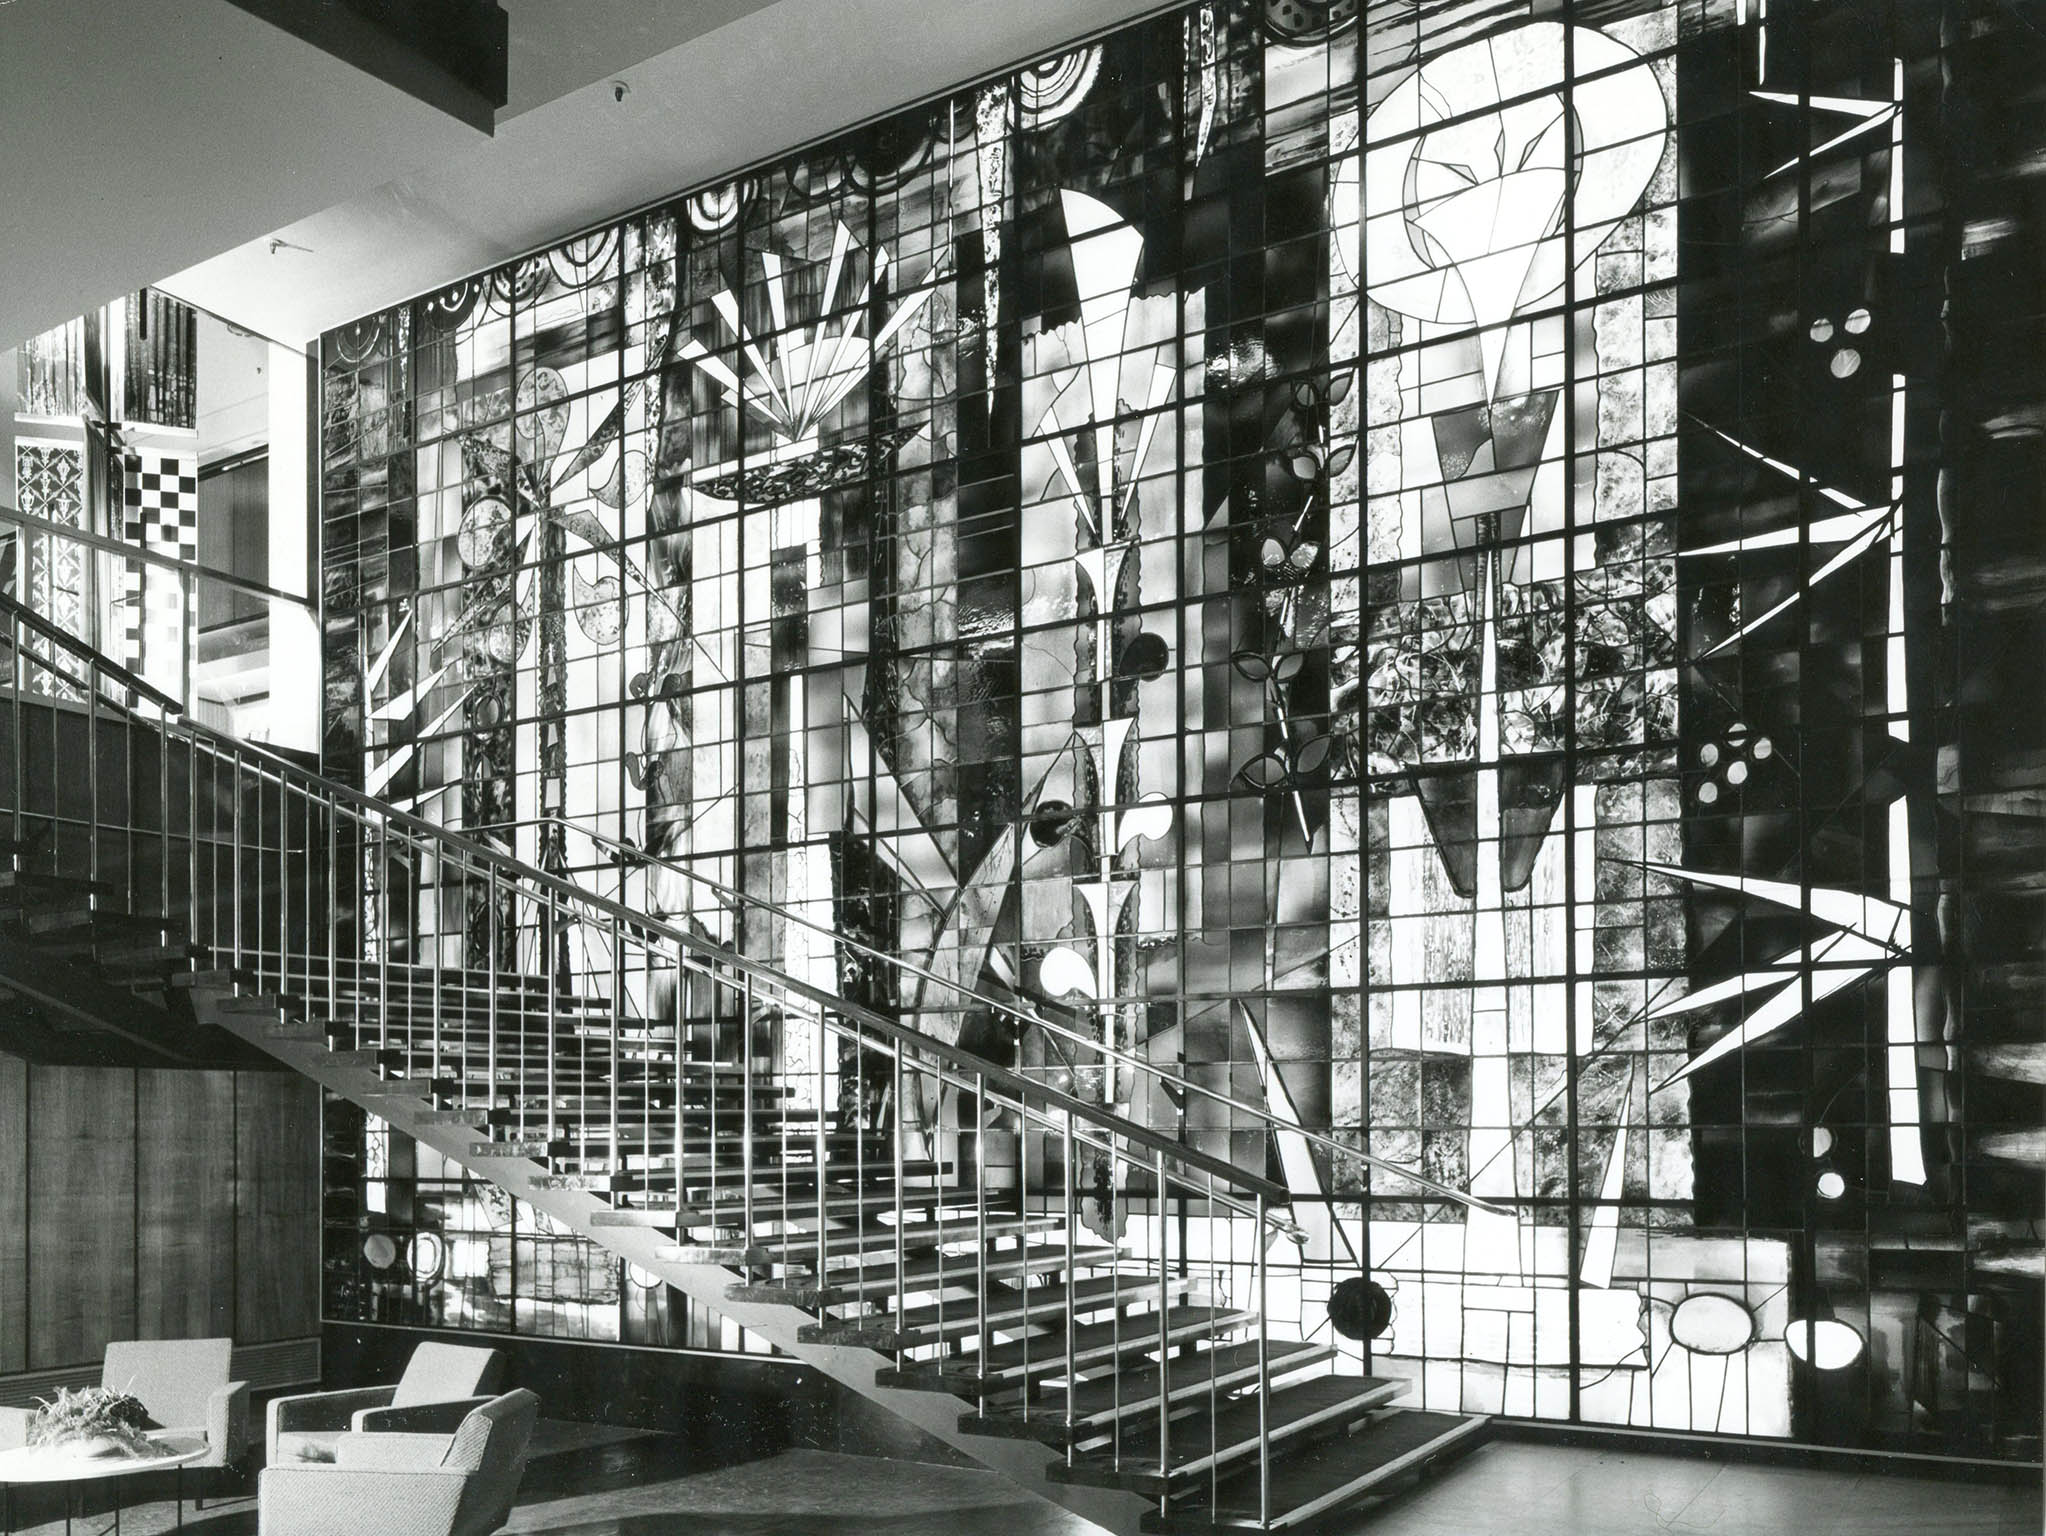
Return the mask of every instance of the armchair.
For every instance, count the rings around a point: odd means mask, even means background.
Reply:
[[[356,1536],[367,1530],[386,1536],[492,1536],[507,1520],[524,1470],[529,1442],[537,1419],[538,1399],[531,1391],[515,1390],[470,1410],[452,1435],[393,1432],[341,1436],[332,1463],[290,1464],[265,1469],[260,1478],[258,1536]]]
[[[495,1349],[428,1341],[417,1345],[399,1382],[392,1385],[282,1397],[270,1401],[265,1419],[267,1465],[334,1461],[338,1443],[350,1432],[452,1434],[470,1411],[488,1401],[502,1362]]]
[[[240,1462],[248,1441],[249,1384],[229,1381],[232,1341],[227,1338],[190,1340],[139,1340],[108,1343],[103,1359],[101,1386],[137,1397],[157,1428],[205,1432],[207,1454],[180,1467],[180,1478],[186,1468],[223,1468]],[[0,1408],[0,1448],[23,1444],[34,1409]]]
[[[205,1431],[208,1454],[186,1466],[217,1468],[238,1462],[248,1440],[249,1384],[229,1381],[232,1342],[230,1338],[191,1340],[141,1340],[109,1343],[105,1349],[100,1386],[137,1397],[157,1428]],[[0,1447],[25,1443],[27,1428],[35,1409],[0,1408]]]

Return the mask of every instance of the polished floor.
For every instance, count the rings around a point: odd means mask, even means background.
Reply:
[[[1438,1476],[1376,1505],[1339,1513],[1311,1528],[1317,1536],[1705,1536],[2041,1536],[2040,1489],[1721,1463],[1680,1457],[1498,1442],[1483,1446]],[[801,1451],[706,1472],[686,1470],[684,1455],[656,1438],[622,1439],[557,1432],[531,1468],[507,1531],[518,1536],[1085,1536],[1097,1529],[991,1473]],[[256,1536],[255,1501],[241,1497],[185,1514],[185,1529],[199,1536]],[[154,1501],[128,1508],[120,1526],[126,1536],[155,1536],[173,1527],[173,1505]],[[65,1526],[59,1521],[15,1526],[36,1536],[56,1536]],[[89,1517],[75,1529],[97,1531],[103,1520]]]

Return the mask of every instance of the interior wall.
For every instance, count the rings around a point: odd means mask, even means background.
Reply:
[[[0,1375],[94,1364],[110,1340],[229,1335],[242,1346],[318,1335],[319,1103],[317,1086],[291,1074],[38,1066],[0,1055]]]
[[[1029,999],[1246,1105],[1113,1105],[1262,1172],[1274,1115],[1513,1208],[1508,1221],[1402,1199],[1398,1179],[1293,1159],[1293,1201],[1318,1217],[1266,1311],[1278,1326],[1326,1330],[1333,1287],[1364,1270],[1392,1300],[1386,1332],[1345,1352],[1351,1368],[1410,1377],[1422,1407],[1930,1453],[2038,1457],[2042,1302],[2038,826],[2045,744],[2026,669],[2040,652],[2039,334],[2025,328],[2046,220],[2020,176],[2042,144],[2009,92],[2046,58],[2006,19],[1945,31],[1936,8],[1658,2],[1329,6],[1195,3],[333,330],[321,343],[327,764],[426,815],[948,1037],[977,1021],[855,969],[821,929]],[[515,927],[428,885],[383,899],[393,943],[459,963]],[[743,913],[652,866],[625,870],[558,813],[812,920]],[[575,936],[564,968],[609,977],[599,938]],[[1253,1266],[1230,1260],[1214,1284],[1244,1295]],[[828,1064],[787,1057],[799,1094]]]

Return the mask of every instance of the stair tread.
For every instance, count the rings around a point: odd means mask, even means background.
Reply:
[[[1257,1380],[1258,1348],[1255,1339],[1221,1346],[1193,1360],[1176,1359],[1168,1377],[1154,1364],[1138,1370],[1123,1370],[1082,1381],[1070,1394],[1064,1389],[1047,1390],[1031,1402],[1027,1416],[1019,1409],[964,1416],[960,1424],[974,1432],[1017,1435],[1061,1444],[1133,1412],[1157,1407],[1162,1376],[1171,1401],[1208,1397],[1213,1382],[1223,1391],[1237,1390]],[[1332,1346],[1305,1341],[1271,1340],[1266,1347],[1267,1370],[1273,1378],[1335,1358]],[[1073,1421],[1066,1423],[1069,1396]]]
[[[1181,1477],[1231,1463],[1257,1453],[1261,1423],[1272,1441],[1292,1439],[1313,1429],[1330,1429],[1354,1422],[1408,1389],[1404,1379],[1323,1375],[1275,1385],[1263,1405],[1257,1392],[1224,1400],[1210,1415],[1203,1406],[1171,1423],[1169,1439],[1170,1474]],[[1068,1464],[1049,1469],[1053,1481],[1130,1486],[1146,1492],[1158,1487],[1159,1428],[1154,1411],[1124,1425],[1113,1448],[1081,1452]]]
[[[943,1300],[879,1318],[826,1321],[804,1327],[798,1335],[805,1342],[845,1342],[849,1336],[889,1336],[893,1348],[910,1348],[978,1333],[983,1326],[994,1332],[1008,1333],[1023,1328],[1043,1326],[1047,1319],[1065,1320],[1069,1308],[1091,1312],[1122,1304],[1141,1305],[1184,1284],[1175,1278],[1163,1282],[1145,1277],[1107,1275],[1082,1280],[1071,1286],[1051,1285],[1001,1293],[992,1309],[981,1296]],[[1155,1341],[1157,1328],[1154,1313],[1146,1313],[1141,1323],[1125,1324],[1124,1334],[1147,1332]]]
[[[854,1231],[837,1231],[826,1236],[826,1258],[885,1252],[892,1255],[896,1229],[891,1225],[878,1225]],[[903,1230],[905,1250],[913,1251],[940,1243],[966,1242],[975,1238],[979,1224],[971,1218],[952,1220],[936,1225],[925,1223],[906,1224]],[[801,1263],[816,1257],[818,1244],[814,1233],[759,1240],[757,1244],[773,1263]],[[1060,1217],[990,1214],[985,1227],[990,1236],[1012,1237],[1022,1231],[1052,1231],[1063,1224]]]
[[[940,1362],[915,1362],[881,1372],[880,1384],[974,1396],[980,1390],[999,1391],[1065,1375],[1067,1355],[1066,1330],[1056,1329],[1027,1339],[995,1344],[985,1356],[956,1357]],[[1095,1368],[1119,1360],[1142,1357],[1157,1347],[1158,1325],[1154,1311],[1140,1330],[1104,1323],[1082,1323],[1072,1329],[1072,1355],[1079,1369]],[[1166,1310],[1167,1342],[1176,1347],[1255,1322],[1255,1312],[1180,1303]]]
[[[905,1263],[899,1276],[894,1262],[858,1269],[828,1270],[821,1282],[816,1279],[732,1285],[726,1298],[736,1301],[777,1301],[796,1306],[834,1305],[868,1296],[890,1296],[900,1292],[909,1294],[942,1281],[949,1285],[970,1285],[980,1274],[977,1255],[963,1254],[948,1257],[941,1267],[933,1256]],[[1069,1257],[1063,1244],[1037,1244],[1025,1249],[1004,1249],[988,1256],[988,1273],[995,1275],[1010,1275],[1112,1262],[1123,1256],[1119,1250],[1106,1247],[1082,1248]]]
[[[1391,1409],[1350,1436],[1304,1441],[1273,1458],[1268,1475],[1273,1526],[1296,1524],[1359,1495],[1422,1460],[1478,1435],[1490,1421],[1484,1417],[1425,1410]],[[1175,1531],[1230,1524],[1255,1524],[1259,1517],[1259,1470],[1255,1463],[1222,1479],[1210,1490],[1204,1481],[1173,1503],[1172,1511],[1162,1518],[1153,1513],[1144,1519],[1145,1530]]]

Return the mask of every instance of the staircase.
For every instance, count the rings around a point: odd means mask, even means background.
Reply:
[[[1377,1378],[1268,1305],[1271,1239],[1289,1225],[1287,1188],[1049,1083],[982,1058],[337,784],[266,750],[173,718],[172,701],[0,597],[14,796],[0,790],[0,974],[0,1037],[10,1050],[200,1066],[260,1056],[302,1073],[981,1462],[1113,1531],[1273,1530],[1295,1525],[1476,1443],[1486,1419],[1401,1408],[1405,1380]],[[83,741],[84,780],[62,770],[66,740]]]

